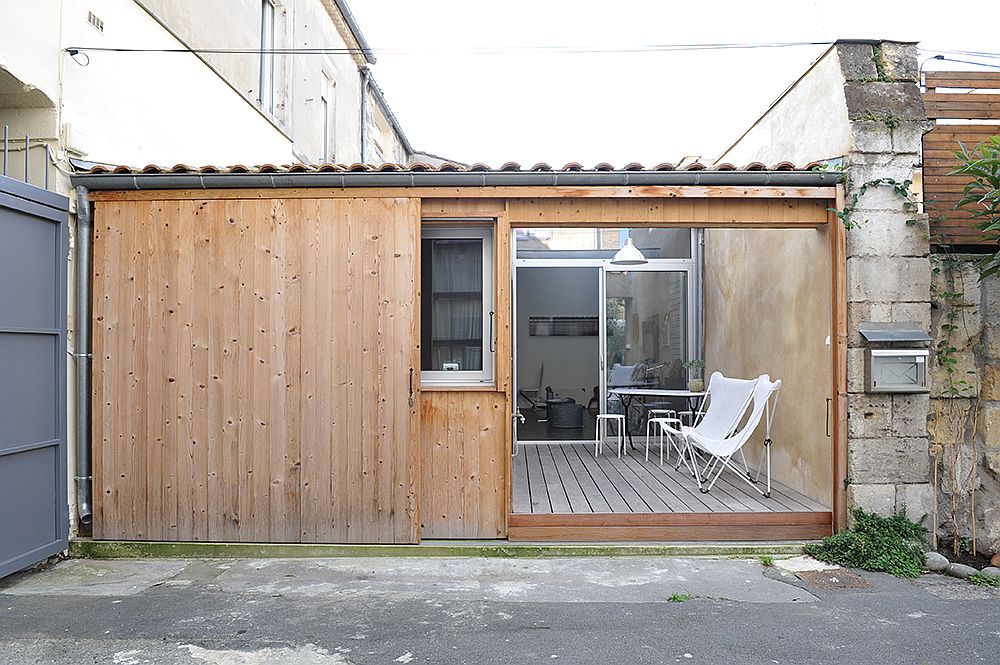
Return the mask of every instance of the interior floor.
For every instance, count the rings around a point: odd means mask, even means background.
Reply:
[[[582,419],[582,427],[574,428],[567,428],[553,427],[547,418],[545,408],[534,411],[522,408],[521,412],[525,419],[524,423],[517,423],[517,435],[519,441],[567,441],[594,440],[596,416],[589,409],[584,409]]]
[[[595,460],[593,444],[557,444],[521,445],[513,461],[513,513],[529,514],[632,513],[823,512],[831,509],[772,479],[771,497],[767,499],[727,470],[709,493],[701,493],[695,480],[684,466],[676,471],[671,463],[659,464],[658,448],[650,446],[650,460],[644,460],[644,442],[638,437],[631,453],[619,459],[614,441],[605,442],[602,454]]]

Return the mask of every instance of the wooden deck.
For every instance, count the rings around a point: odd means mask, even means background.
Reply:
[[[832,533],[831,509],[777,482],[772,482],[772,496],[766,499],[730,473],[724,473],[710,493],[701,493],[694,479],[684,469],[677,471],[669,464],[659,465],[657,457],[645,462],[642,447],[618,460],[614,445],[606,445],[602,456],[595,460],[592,447],[580,444],[523,445],[513,461],[513,512],[508,518],[510,540],[776,540],[820,537]]]

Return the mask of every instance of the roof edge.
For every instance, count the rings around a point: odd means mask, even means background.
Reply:
[[[71,180],[74,186],[82,186],[90,190],[137,190],[271,188],[455,187],[604,186],[720,186],[833,187],[841,181],[843,174],[827,171],[698,171],[481,171],[467,172],[445,171],[410,171],[388,172],[376,171],[280,173],[89,173],[72,175]]]
[[[364,57],[365,61],[371,64],[375,64],[376,58],[362,32],[358,23],[348,5],[346,0],[333,0],[333,1],[358,45]]]

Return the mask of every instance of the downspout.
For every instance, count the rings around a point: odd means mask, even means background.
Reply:
[[[92,357],[90,350],[90,289],[92,222],[87,187],[77,186],[77,213],[75,255],[75,357],[76,378],[75,382],[76,402],[75,434],[76,438],[76,469],[75,478],[77,510],[80,524],[89,526],[92,522],[92,490],[90,428],[90,376]]]
[[[368,94],[370,75],[370,71],[365,67],[361,72],[360,127],[360,163],[367,163],[366,147],[367,141],[367,121]]]

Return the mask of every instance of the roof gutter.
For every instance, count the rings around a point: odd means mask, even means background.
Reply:
[[[525,186],[544,187],[567,186],[734,186],[833,187],[841,181],[842,173],[825,171],[601,171],[597,172],[563,171],[478,171],[474,172],[428,171],[385,172],[379,171],[280,173],[188,173],[120,174],[110,173],[73,175],[71,181],[76,186],[83,186],[90,190],[162,190],[167,189],[280,188],[312,187],[323,188],[406,187],[496,187]]]
[[[366,62],[370,64],[375,64],[376,59],[348,5],[346,0],[333,0],[354,38],[357,42]]]

